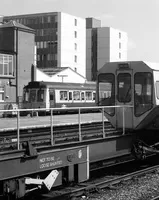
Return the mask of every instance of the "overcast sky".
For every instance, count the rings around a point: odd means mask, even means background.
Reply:
[[[102,26],[109,26],[124,31],[128,33],[128,60],[142,60],[154,62],[159,62],[159,0],[0,0],[0,4],[1,8],[0,15],[11,15],[26,14],[44,12],[63,12],[84,18],[87,17],[92,17],[100,19],[102,22]]]

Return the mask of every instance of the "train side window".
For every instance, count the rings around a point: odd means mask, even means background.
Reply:
[[[83,92],[81,92],[81,100],[84,101],[85,99],[85,93]]]
[[[117,98],[119,102],[124,102],[122,103],[130,102],[131,100],[131,75],[128,73],[121,73],[117,75],[119,76],[117,78],[118,82],[118,89]]]
[[[72,92],[69,92],[69,100],[72,101]]]
[[[115,78],[114,74],[108,73],[102,73],[104,74],[99,74],[98,79],[98,85],[97,104],[100,106],[115,106]],[[105,108],[105,112],[112,116],[115,114],[115,108],[113,107],[109,107],[111,108]]]
[[[95,101],[96,97],[96,93],[94,91],[93,93],[93,101]]]
[[[80,91],[73,91],[73,100],[76,101],[80,101]]]
[[[134,89],[135,87],[134,96],[134,108],[135,116],[139,116],[143,114],[152,108],[153,105],[152,102],[153,89],[152,84],[152,74],[147,72],[139,72],[135,74],[134,79]]]
[[[60,91],[60,100],[64,101],[62,100],[68,100],[68,92],[66,91]]]
[[[32,90],[30,90],[30,96],[29,101],[31,102],[35,102],[36,100],[36,90],[34,89]]]
[[[86,101],[88,101],[92,100],[92,92],[86,91]]]
[[[39,102],[43,102],[44,100],[44,90],[38,90],[37,93],[37,101]]]

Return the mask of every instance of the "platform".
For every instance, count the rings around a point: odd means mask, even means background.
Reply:
[[[28,127],[46,126],[50,125],[50,116],[40,116],[38,117],[20,117],[20,125],[19,123],[20,128]],[[55,126],[61,125],[65,125],[78,124],[79,122],[79,115],[77,114],[71,114],[69,115],[54,115],[53,118],[53,125]],[[97,122],[102,121],[102,113],[86,113],[80,115],[80,123],[86,123]],[[0,130],[7,129],[16,129],[17,127],[17,118],[15,117],[13,118],[1,118],[0,121]],[[105,116],[104,119],[105,120],[106,120]]]

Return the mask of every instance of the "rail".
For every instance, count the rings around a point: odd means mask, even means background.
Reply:
[[[125,133],[125,108],[129,107],[133,107],[131,106],[123,105],[125,106],[105,106],[87,107],[83,107],[65,108],[52,108],[48,109],[44,108],[38,109],[25,109],[7,110],[0,110],[0,112],[4,113],[7,112],[14,112],[15,115],[16,113],[17,121],[17,148],[19,151],[20,147],[20,112],[27,112],[34,113],[44,111],[50,112],[50,137],[52,147],[54,144],[54,130],[53,117],[54,111],[59,111],[78,110],[78,125],[79,123],[78,137],[80,142],[82,141],[81,124],[81,112],[83,109],[92,110],[98,109],[102,111],[101,114],[102,114],[101,121],[102,119],[103,129],[102,127],[103,133],[103,138],[105,138],[105,129],[104,124],[105,120],[104,111],[105,113],[105,108],[121,108],[123,109],[122,113],[123,123],[123,136]]]

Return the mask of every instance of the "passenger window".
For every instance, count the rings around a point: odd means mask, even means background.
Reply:
[[[73,91],[73,100],[77,101],[80,100],[80,92],[78,91]]]
[[[100,74],[98,77],[98,105],[101,106],[114,106],[115,104],[115,78],[114,74],[109,74],[111,73],[106,74],[107,73],[103,74]],[[105,108],[105,112],[107,112],[110,116],[111,114],[111,116],[115,114],[115,108],[111,107],[112,108]]]
[[[68,100],[67,93],[67,91],[60,91],[60,100]]]
[[[96,97],[96,93],[94,91],[93,93],[93,101],[95,101]]]
[[[27,90],[25,90],[23,96],[24,102],[28,102],[29,98],[29,91]],[[0,100],[1,100],[1,99],[0,98]]]
[[[72,100],[72,92],[69,92],[69,100],[73,101]]]
[[[134,77],[134,89],[135,87],[134,96],[134,107],[135,107],[134,111],[136,116],[139,116],[146,112],[152,108],[152,92],[153,94],[152,87],[152,74],[150,73],[142,72],[138,72],[140,73],[136,73]]]
[[[84,101],[85,99],[85,97],[84,92],[81,92],[81,100]]]
[[[92,100],[92,92],[86,92],[86,101],[87,101],[90,100],[88,101]]]
[[[121,102],[126,103],[131,101],[131,92],[132,94],[131,87],[131,75],[128,73],[121,73],[117,75],[119,76],[117,78],[118,82],[118,87],[117,98],[119,102]]]

